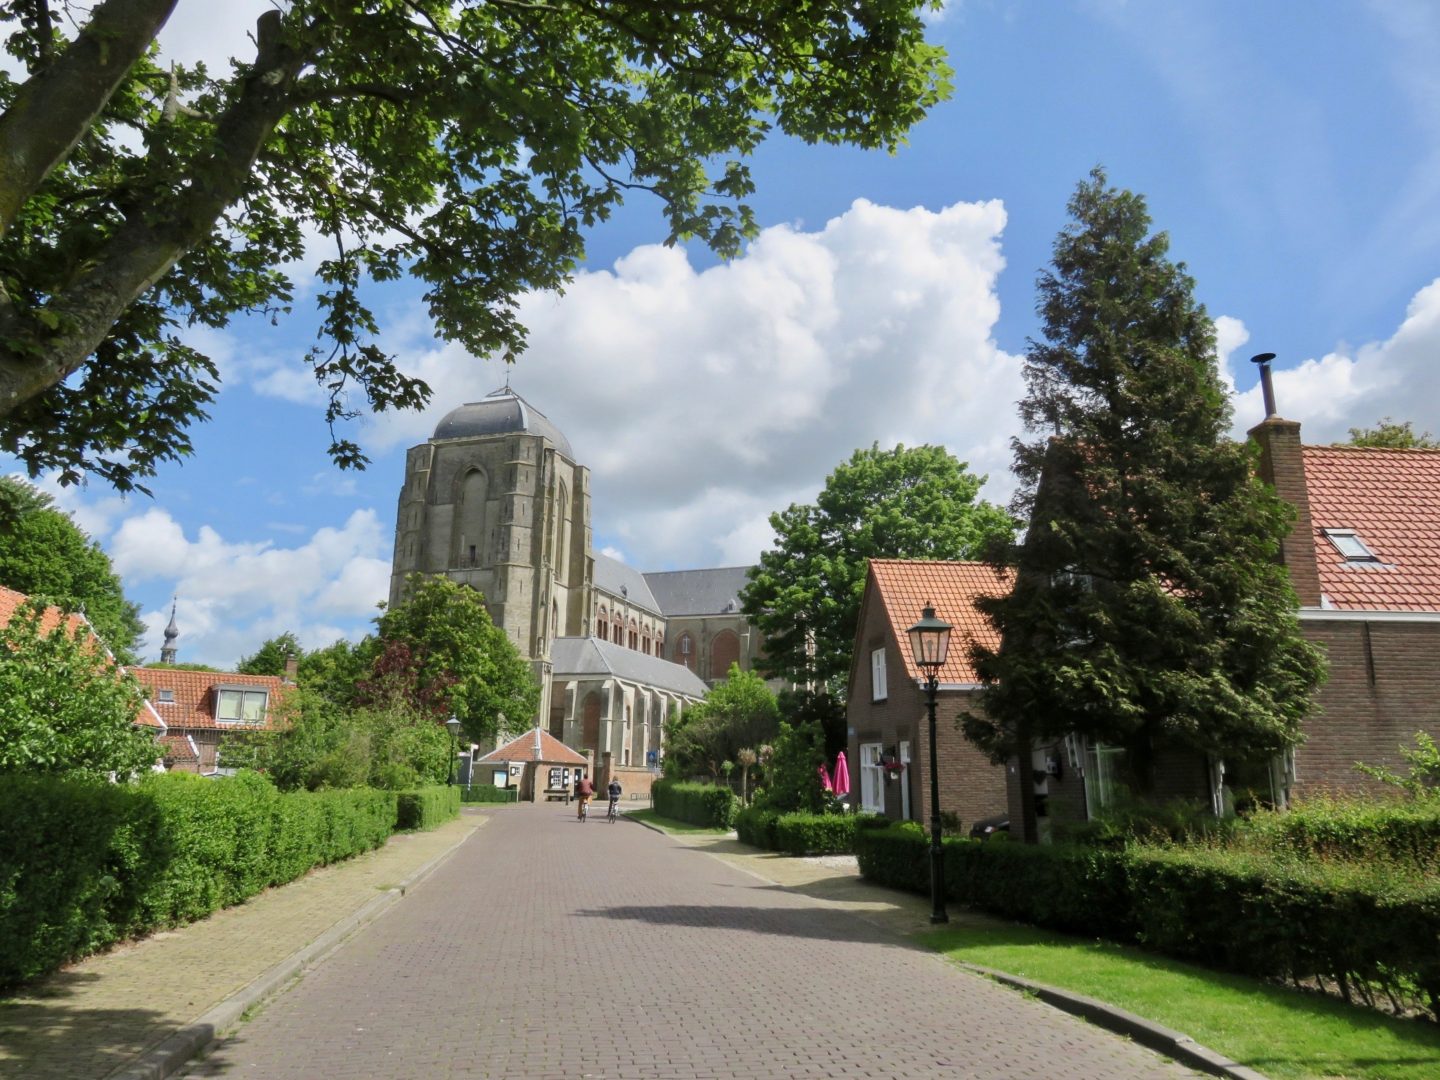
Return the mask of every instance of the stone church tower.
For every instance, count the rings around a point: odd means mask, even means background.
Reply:
[[[547,418],[507,386],[480,401],[461,405],[442,418],[429,441],[408,450],[397,515],[395,550],[389,599],[392,606],[400,599],[406,578],[413,573],[442,574],[483,593],[491,616],[532,664],[543,691],[538,717],[550,716],[551,644],[556,637],[587,635],[594,585],[588,469],[576,464],[569,441]]]

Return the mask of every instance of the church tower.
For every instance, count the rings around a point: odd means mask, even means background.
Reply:
[[[455,408],[441,420],[430,439],[407,452],[404,484],[399,498],[389,603],[400,600],[406,578],[413,573],[440,574],[480,591],[493,620],[532,663],[543,690],[538,719],[550,715],[551,643],[555,637],[587,634],[593,581],[588,469],[575,464],[570,444],[557,426],[507,386],[481,400]]]

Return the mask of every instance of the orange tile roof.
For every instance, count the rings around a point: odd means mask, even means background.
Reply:
[[[108,660],[120,671],[112,655],[82,614],[73,613],[64,616],[68,633],[73,637],[84,635],[99,646]],[[0,626],[7,625],[16,612],[29,598],[26,594],[0,586]],[[146,702],[133,722],[141,726],[164,730],[166,725],[157,713]],[[47,605],[41,617],[40,627],[41,633],[48,634],[61,624],[62,613],[59,608]]]
[[[999,636],[974,605],[978,597],[1006,594],[1011,586],[1011,575],[974,561],[870,560],[870,571],[892,632],[899,644],[908,677],[923,678],[909,647],[908,628],[918,621],[926,604],[933,604],[937,617],[953,625],[946,661],[938,675],[940,683],[974,683],[978,679],[970,660],[969,646],[977,642],[993,648],[998,646]]]
[[[1343,446],[1304,446],[1302,451],[1322,593],[1336,609],[1440,611],[1440,450],[1362,448]],[[1379,559],[1378,563],[1348,562],[1320,530],[1351,528]]]
[[[130,669],[145,689],[150,702],[172,731],[191,729],[249,730],[274,728],[277,704],[285,699],[286,686],[279,677],[177,669],[136,667]],[[212,691],[217,685],[228,687],[253,687],[270,691],[263,723],[221,722],[215,719],[216,696]],[[173,692],[173,703],[161,700],[162,689]]]
[[[585,764],[586,758],[541,729],[533,728],[481,758],[478,763],[521,762],[535,762]],[[535,745],[537,731],[540,739],[540,751],[536,754]]]

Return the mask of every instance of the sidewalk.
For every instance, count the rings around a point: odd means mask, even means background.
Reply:
[[[164,932],[74,964],[17,997],[0,999],[0,1077],[33,1080],[83,1080],[111,1076],[162,1077],[238,1018],[256,998],[285,984],[306,966],[398,899],[405,889],[433,869],[489,819],[483,812],[465,812],[461,818],[430,832],[395,835],[382,849],[318,871],[191,925]]]

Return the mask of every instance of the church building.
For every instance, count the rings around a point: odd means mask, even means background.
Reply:
[[[411,573],[442,574],[483,594],[492,618],[530,661],[543,692],[535,724],[578,751],[592,751],[598,765],[608,753],[614,767],[643,770],[659,763],[665,720],[696,703],[735,661],[748,670],[761,650],[760,636],[739,611],[738,593],[745,583],[746,567],[645,574],[593,550],[588,468],[577,463],[571,444],[555,424],[507,386],[479,401],[462,405],[443,417],[429,440],[408,450],[398,508],[389,603],[398,603]]]

